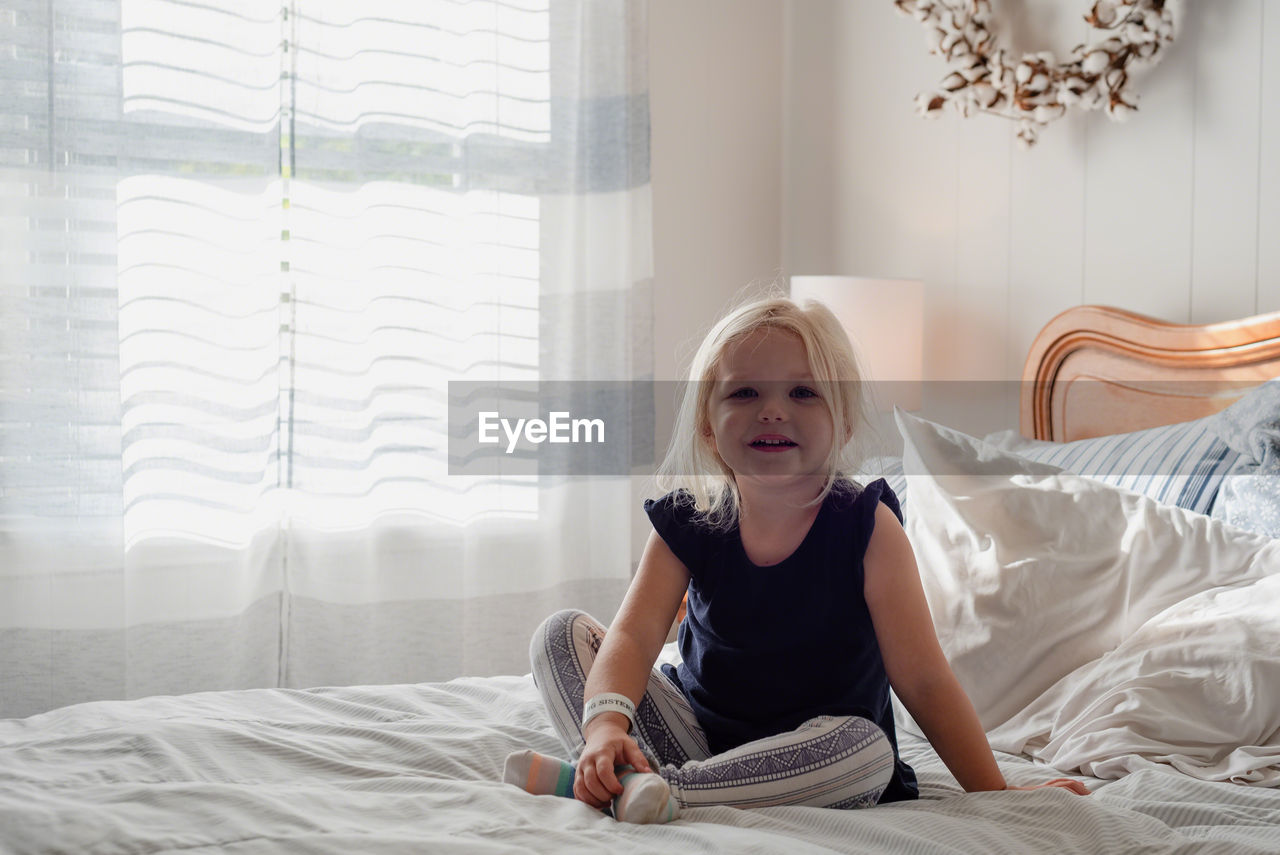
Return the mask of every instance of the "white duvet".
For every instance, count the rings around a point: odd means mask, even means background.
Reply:
[[[748,810],[709,808],[687,811],[679,821],[663,826],[624,825],[576,800],[531,795],[498,781],[505,754],[522,747],[561,752],[530,676],[466,678],[443,684],[220,692],[77,705],[22,720],[0,720],[0,853],[325,853],[331,855],[394,853],[726,853],[920,853],[1097,855],[1103,853],[1262,855],[1280,851],[1280,791],[1201,781],[1168,771],[1141,771],[1083,798],[1059,790],[963,794],[926,744],[905,735],[902,750],[921,778],[922,800],[851,812],[795,807]],[[1001,768],[1012,783],[1031,783],[1059,773],[1001,754]]]
[[[1280,786],[1280,542],[1235,528],[1201,515],[1003,452],[977,439],[899,412],[911,503],[908,527],[941,643],[980,715],[995,749],[1025,754],[1059,768],[1110,779],[1158,764],[1204,780]]]

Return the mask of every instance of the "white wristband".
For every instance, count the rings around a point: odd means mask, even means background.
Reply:
[[[582,726],[584,730],[589,721],[601,714],[607,712],[615,712],[623,714],[629,720],[628,733],[635,728],[635,708],[630,699],[623,695],[615,693],[601,693],[594,696],[585,703],[583,711]]]

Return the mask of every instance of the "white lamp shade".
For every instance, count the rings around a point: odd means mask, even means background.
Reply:
[[[921,382],[923,378],[923,283],[917,280],[868,278],[845,276],[792,276],[791,281],[791,298],[798,303],[811,299],[825,304],[840,321],[858,351],[869,380],[875,383],[875,397],[882,408],[891,409],[895,405],[907,410],[919,410],[921,406]]]

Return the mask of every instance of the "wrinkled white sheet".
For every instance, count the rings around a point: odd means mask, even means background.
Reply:
[[[1149,620],[1110,653],[1068,675],[989,736],[994,746],[1104,778],[1116,778],[1160,762],[1201,779],[1280,787],[1280,665],[1280,574],[1241,586],[1215,589],[1186,599]]]
[[[1206,780],[1280,786],[1280,541],[1253,534],[1181,508],[1159,504],[1148,497],[1004,453],[983,441],[899,412],[913,510],[907,525],[939,638],[955,672],[974,702],[994,748],[1028,755],[1062,769],[1111,779],[1158,763]]]
[[[574,800],[532,796],[498,781],[505,754],[522,747],[561,753],[530,677],[465,678],[445,684],[225,692],[77,705],[26,719],[0,721],[0,851],[21,853],[71,852],[383,853],[676,852],[747,853],[1088,853],[1273,853],[1280,850],[1280,791],[1200,781],[1166,770],[1142,770],[1085,798],[1058,791],[962,794],[928,746],[905,735],[902,750],[922,778],[922,801],[848,812],[795,807],[748,810],[701,808],[666,826],[626,826]],[[1029,783],[1059,774],[1016,757],[999,756],[1011,783]]]

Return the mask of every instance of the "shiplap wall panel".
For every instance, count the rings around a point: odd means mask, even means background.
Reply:
[[[954,176],[947,173],[955,163],[952,129],[921,125],[911,106],[914,93],[934,83],[928,70],[902,63],[904,57],[923,49],[924,35],[917,29],[890,26],[901,22],[890,4],[887,8],[865,3],[841,3],[845,28],[884,27],[885,37],[855,53],[846,52],[838,83],[840,114],[836,124],[843,142],[837,149],[838,162],[856,164],[857,168],[840,170],[836,177],[838,223],[846,227],[836,264],[860,275],[896,277],[916,276],[922,253],[942,252],[940,245],[921,246],[921,231],[950,237],[954,222]],[[868,125],[864,112],[847,106],[866,102],[879,119]]]
[[[830,265],[836,254],[836,246],[846,240],[843,230],[830,225],[791,230],[789,223],[807,220],[816,203],[829,210],[837,195],[832,192],[832,171],[807,167],[814,164],[831,164],[844,155],[849,144],[834,129],[846,111],[835,82],[844,56],[839,28],[831,26],[837,0],[807,0],[808,15],[785,15],[784,73],[787,81],[784,92],[782,140],[783,164],[783,269],[792,274],[826,274],[835,270]],[[795,259],[805,260],[802,268],[795,267]]]
[[[1110,304],[1175,321],[1189,321],[1193,169],[1195,62],[1188,45],[1182,45],[1151,73],[1136,75],[1135,85],[1141,95],[1138,113],[1120,124],[1097,111],[1086,117],[1086,184],[1084,280],[1083,301]]]
[[[1258,218],[1259,96],[1261,81],[1261,45],[1257,36],[1262,22],[1262,0],[1233,0],[1213,5],[1213,14],[1198,13],[1193,37],[1195,62],[1193,223],[1191,293],[1191,322],[1206,323],[1252,315],[1256,307]]]
[[[1261,67],[1258,111],[1260,116],[1259,129],[1257,267],[1258,271],[1257,292],[1257,312],[1280,311],[1280,0],[1267,0],[1263,4],[1260,23]]]
[[[1033,149],[1015,148],[1011,165],[1011,213],[1009,323],[1006,377],[1019,378],[1029,349],[1039,328],[1058,313],[1080,303],[1083,298],[1083,280],[1086,120],[1081,114],[1068,115],[1042,134]],[[1086,37],[1089,29],[1079,8],[1054,0],[1024,3],[1014,28],[1010,47],[1018,51],[1049,49],[1061,59]]]
[[[934,91],[945,74],[945,66],[926,52],[926,33],[922,27],[887,4],[884,12],[870,4],[847,4],[864,7],[868,26],[885,32],[884,43],[890,48],[880,75],[901,78],[895,97],[903,100],[887,105],[893,116],[894,137],[883,154],[887,162],[902,159],[910,189],[904,194],[902,184],[877,176],[880,196],[894,198],[913,212],[909,229],[909,254],[887,261],[898,266],[884,270],[884,274],[921,279],[925,287],[924,358],[926,364],[946,365],[965,345],[958,335],[965,325],[955,321],[968,305],[958,285],[958,254],[961,237],[955,226],[961,179],[960,127],[951,121],[922,119],[916,114],[913,99],[919,93]],[[868,264],[876,265],[882,246],[869,246]],[[862,117],[864,133],[873,134],[872,126]],[[928,62],[909,61],[908,57],[923,54]],[[944,378],[949,376],[945,371],[929,377]]]
[[[971,122],[960,125],[958,136],[958,169],[955,208],[956,228],[956,304],[948,315],[955,346],[943,376],[954,381],[999,381],[1006,377],[1006,345],[1010,327],[1006,312],[990,312],[989,307],[1009,304],[1010,212],[1010,166],[1013,142],[1009,127],[1001,123]],[[971,390],[956,389],[959,404],[979,403],[983,411],[1009,413],[1016,404],[1009,387],[1001,383],[983,382]]]
[[[1038,330],[1055,315],[1082,302],[1084,235],[1085,170],[1085,127],[1083,117],[1071,116],[1059,123],[1052,134],[1044,134],[1033,150],[1015,149],[1012,160],[1011,207],[1007,356],[1005,377],[1012,379],[1020,377],[1030,347]],[[1008,415],[1006,424],[1017,424],[1017,412]]]
[[[987,307],[1009,303],[1010,209],[1010,168],[1013,143],[1007,126],[989,122],[967,122],[960,126],[957,143],[959,160],[955,206],[957,311],[953,318],[976,332],[954,354],[948,372],[959,378],[1001,379],[1006,371],[1004,343],[1008,333],[1006,313],[991,313]]]
[[[836,227],[835,255],[819,262],[823,267],[797,261],[791,268],[795,271],[921,279],[925,285],[924,350],[926,363],[944,361],[955,349],[947,314],[955,307],[955,205],[957,181],[956,126],[945,122],[925,122],[914,114],[913,95],[937,85],[939,67],[908,60],[925,49],[925,37],[920,27],[894,11],[892,4],[841,3],[838,32],[874,31],[881,35],[858,51],[842,50],[842,61],[832,74],[841,108],[835,124],[840,135],[835,168],[825,163],[792,164],[792,168],[823,173],[834,199],[819,199],[791,224],[806,228]],[[833,212],[827,225],[804,219],[823,209]],[[799,3],[796,11],[810,15],[814,9]],[[868,113],[878,118],[868,123]]]

